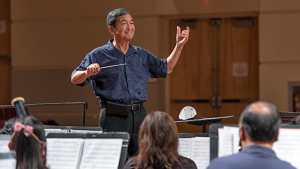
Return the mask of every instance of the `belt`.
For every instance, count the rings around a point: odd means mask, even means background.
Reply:
[[[143,102],[139,103],[138,103],[130,105],[115,103],[109,105],[116,107],[115,108],[121,107],[123,108],[125,107],[129,110],[135,111],[140,110],[143,106]],[[106,104],[108,103],[101,103],[102,107],[102,108],[106,108]]]

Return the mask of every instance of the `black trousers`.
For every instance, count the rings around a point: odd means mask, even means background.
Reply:
[[[128,156],[131,157],[137,154],[138,150],[138,137],[140,126],[147,114],[145,109],[143,105],[142,108],[136,111],[130,111],[127,117],[106,114],[106,108],[101,108],[100,113],[99,122],[99,126],[102,127],[104,132],[107,131],[124,131],[129,133],[130,135],[130,140],[128,148]]]

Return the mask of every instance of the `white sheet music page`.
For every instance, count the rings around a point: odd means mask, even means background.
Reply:
[[[86,139],[85,141],[82,158],[81,160],[80,169],[118,169],[118,167],[120,159],[121,151],[123,140],[121,139],[98,139],[92,138],[94,139]]]
[[[183,156],[184,157],[191,158],[191,149],[192,139],[190,138],[179,138],[178,151],[179,155]]]
[[[0,152],[9,152],[10,150],[8,146],[8,142],[11,140],[11,136],[8,134],[0,134]]]
[[[9,140],[0,140],[0,153],[3,152],[9,152],[10,150],[8,146],[8,144]]]
[[[297,168],[300,168],[300,129],[294,129],[280,128],[279,133],[278,141],[276,141],[273,145],[273,149],[275,152],[278,158],[284,161],[286,161],[290,163],[292,165]]]
[[[219,128],[218,131],[218,157],[229,156],[227,155],[232,155],[234,151],[233,148],[233,134],[231,132],[227,132],[229,131],[222,129],[224,128]]]
[[[8,159],[0,159],[0,168],[3,169],[15,169],[16,167],[16,159],[10,159],[12,158]]]
[[[237,127],[228,126],[224,126],[223,129],[226,130],[227,133],[231,133],[233,136],[233,152],[234,154],[239,152],[239,144],[240,140],[239,133],[239,128]]]
[[[47,138],[46,142],[47,142],[46,164],[50,166],[51,168],[52,169],[74,169],[78,168],[80,161],[81,155],[84,139],[76,138],[70,138],[72,139],[66,138]]]
[[[208,166],[210,162],[210,138],[208,137],[194,137],[196,138],[192,138],[191,159],[196,163],[197,168],[200,169],[206,169]]]

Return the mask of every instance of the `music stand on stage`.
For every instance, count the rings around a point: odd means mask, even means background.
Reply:
[[[175,123],[183,123],[185,122],[192,125],[203,126],[203,133],[206,133],[206,125],[208,125],[219,122],[223,119],[231,118],[235,117],[233,115],[231,116],[216,117],[208,118],[195,119],[185,120],[175,121]]]

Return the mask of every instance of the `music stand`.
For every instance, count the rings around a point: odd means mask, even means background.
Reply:
[[[203,133],[206,133],[206,125],[208,125],[219,122],[223,119],[231,118],[235,117],[233,115],[231,116],[216,117],[208,118],[195,119],[187,120],[175,121],[175,123],[183,123],[185,122],[192,125],[203,126]]]
[[[122,145],[121,152],[118,169],[123,169],[127,156],[127,151],[129,143],[130,136],[129,133],[125,132],[104,132],[100,134],[94,133],[95,134],[87,133],[49,133],[46,138],[73,138],[92,139],[111,139],[115,138],[118,139],[122,139],[123,141]]]
[[[8,152],[1,152],[0,155],[0,159],[1,163],[0,164],[0,168],[11,169],[15,169],[16,167],[16,155],[15,151],[12,151]]]

